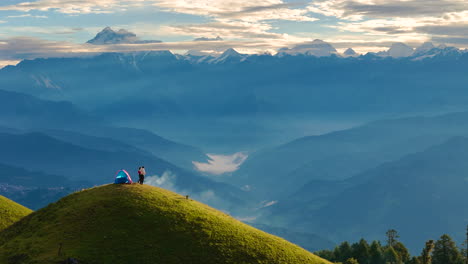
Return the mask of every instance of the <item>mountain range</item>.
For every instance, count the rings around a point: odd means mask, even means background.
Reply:
[[[244,55],[231,49],[217,57],[209,57],[175,55],[168,51],[155,51],[128,53],[106,53],[94,57],[78,58],[58,58],[26,60],[17,65],[0,69],[0,86],[10,91],[25,93],[49,101],[66,101],[83,110],[89,115],[114,126],[138,128],[148,130],[171,140],[223,152],[232,152],[257,149],[279,141],[285,142],[299,137],[307,133],[308,125],[304,120],[324,119],[363,122],[393,116],[442,113],[468,110],[465,103],[468,93],[463,88],[467,78],[464,69],[468,64],[468,55],[453,48],[437,47],[421,53],[428,45],[418,51],[418,58],[385,58],[374,55],[339,57],[334,55],[323,57],[300,55]],[[296,131],[288,128],[296,126],[304,126]]]
[[[252,153],[249,158],[233,176],[224,179],[240,187],[246,186],[263,199],[278,199],[292,194],[309,182],[324,182],[347,179],[357,174],[387,162],[397,160],[408,154],[415,153],[445,141],[454,136],[465,136],[468,132],[468,112],[459,112],[439,116],[425,117],[411,117],[376,121],[352,128],[316,136],[303,137],[282,145]],[[340,190],[339,186],[334,186],[325,192],[331,192]]]
[[[390,228],[398,229],[401,234],[401,240],[414,252],[419,252],[421,243],[429,238],[436,237],[443,233],[451,233],[458,241],[462,241],[464,235],[463,231],[466,226],[468,201],[464,196],[468,187],[467,167],[468,139],[464,137],[454,137],[444,142],[427,149],[375,167],[358,174],[343,182],[329,183],[328,186],[346,186],[337,193],[318,199],[315,192],[321,188],[320,183],[306,185],[303,189],[288,198],[267,208],[263,220],[273,225],[288,226],[293,226],[298,230],[320,230],[319,235],[327,234],[329,238],[340,241],[364,237],[368,239],[382,239],[386,231]]]

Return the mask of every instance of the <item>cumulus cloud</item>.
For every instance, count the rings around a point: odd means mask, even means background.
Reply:
[[[194,162],[193,163],[196,169],[200,171],[215,175],[220,175],[226,173],[230,173],[235,171],[239,169],[239,168],[248,157],[247,153],[240,152],[230,155],[226,155],[206,154],[209,158],[208,163]]]
[[[161,176],[155,175],[150,176],[146,177],[145,182],[147,184],[152,186],[159,187],[169,190],[173,191],[177,191],[176,186],[175,188],[176,175],[169,171],[165,171]]]
[[[218,195],[215,191],[211,189],[207,189],[199,192],[193,192],[192,190],[182,189],[177,186],[177,175],[169,171],[165,171],[162,175],[154,175],[145,177],[145,184],[166,189],[174,192],[184,196],[189,194],[189,198],[202,202],[219,209],[224,211],[226,213],[230,213],[226,209],[230,207],[230,203],[224,199],[222,195]]]

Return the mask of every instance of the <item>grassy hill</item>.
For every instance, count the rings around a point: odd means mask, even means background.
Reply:
[[[32,212],[31,210],[16,203],[0,195],[0,231],[5,229],[6,228]]]
[[[328,262],[295,245],[275,236],[262,232],[210,207],[166,190],[145,185],[105,185],[72,194],[49,206],[32,214],[13,226],[0,233],[0,263],[53,263],[71,257],[78,259],[82,263],[162,263],[166,264],[177,263],[261,263],[316,264]]]

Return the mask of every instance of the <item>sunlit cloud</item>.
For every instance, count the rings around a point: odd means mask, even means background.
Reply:
[[[20,11],[24,12],[37,11],[54,11],[66,14],[79,14],[102,13],[109,13],[117,11],[124,11],[130,7],[141,6],[146,0],[119,1],[121,0],[79,0],[81,1],[73,0],[39,0],[32,2],[23,2],[18,4],[5,6],[0,6],[0,11]]]
[[[207,16],[219,19],[223,19],[247,21],[254,22],[254,21],[275,20],[304,21],[314,21],[318,19],[308,16],[308,10],[304,8],[291,8],[294,6],[286,3],[281,0],[260,0],[256,1],[244,0],[228,0],[224,1],[214,0],[156,0],[155,6],[160,7],[172,12],[203,16]]]
[[[195,162],[194,160],[193,164],[198,171],[204,172],[215,175],[220,175],[226,173],[230,173],[235,171],[239,169],[240,165],[248,158],[248,154],[241,152],[230,155],[224,155],[208,154],[209,159],[207,163]]]
[[[338,18],[339,22],[334,25],[328,25],[345,33],[360,33],[363,35],[372,35],[375,40],[383,41],[383,38],[391,36],[403,41],[410,41],[418,38],[420,43],[426,40],[434,39],[441,40],[445,37],[464,37],[466,34],[466,29],[468,25],[468,3],[464,0],[407,0],[403,1],[385,0],[319,0],[312,2],[308,8],[311,12],[333,17]]]
[[[41,15],[35,15],[27,14],[24,14],[20,15],[11,15],[6,17],[9,18],[23,18],[27,17],[34,18],[48,18],[47,16]]]

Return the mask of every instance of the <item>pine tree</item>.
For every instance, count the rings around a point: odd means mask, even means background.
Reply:
[[[432,264],[432,262],[431,253],[434,248],[434,242],[433,240],[429,240],[428,242],[427,240],[425,247],[422,252],[421,257],[421,264]]]
[[[393,247],[389,246],[385,248],[384,255],[384,259],[385,263],[390,264],[400,264],[401,262],[399,258],[398,254]]]
[[[371,245],[369,250],[370,260],[369,262],[372,264],[385,264],[384,261],[383,252],[382,247],[379,241],[373,241]]]
[[[397,241],[393,247],[397,253],[401,262],[406,263],[410,260],[411,257],[409,252],[407,248],[405,247],[403,243]]]
[[[343,242],[336,248],[335,249],[334,253],[336,260],[336,261],[343,262],[352,257],[353,253],[353,251],[350,245],[346,240],[345,242]]]
[[[337,261],[337,260],[335,256],[335,252],[330,250],[319,250],[321,251],[314,252],[314,254],[322,258],[330,261],[333,262]]]
[[[416,256],[412,257],[408,263],[409,264],[422,264],[421,259],[421,257],[419,256]]]
[[[467,224],[466,233],[466,238],[461,248],[462,248],[461,252],[464,259],[464,264],[468,264],[468,226]]]
[[[397,241],[397,240],[399,237],[398,233],[395,229],[391,229],[386,232],[387,240],[387,245],[393,247]]]
[[[353,252],[352,256],[361,264],[367,264],[369,263],[370,253],[369,254],[370,249],[368,244],[366,240],[362,239],[357,243],[354,243],[352,246]]]
[[[462,256],[459,251],[455,243],[451,238],[451,237],[445,234],[435,243],[433,254],[432,252],[432,264],[458,264],[462,263]]]

